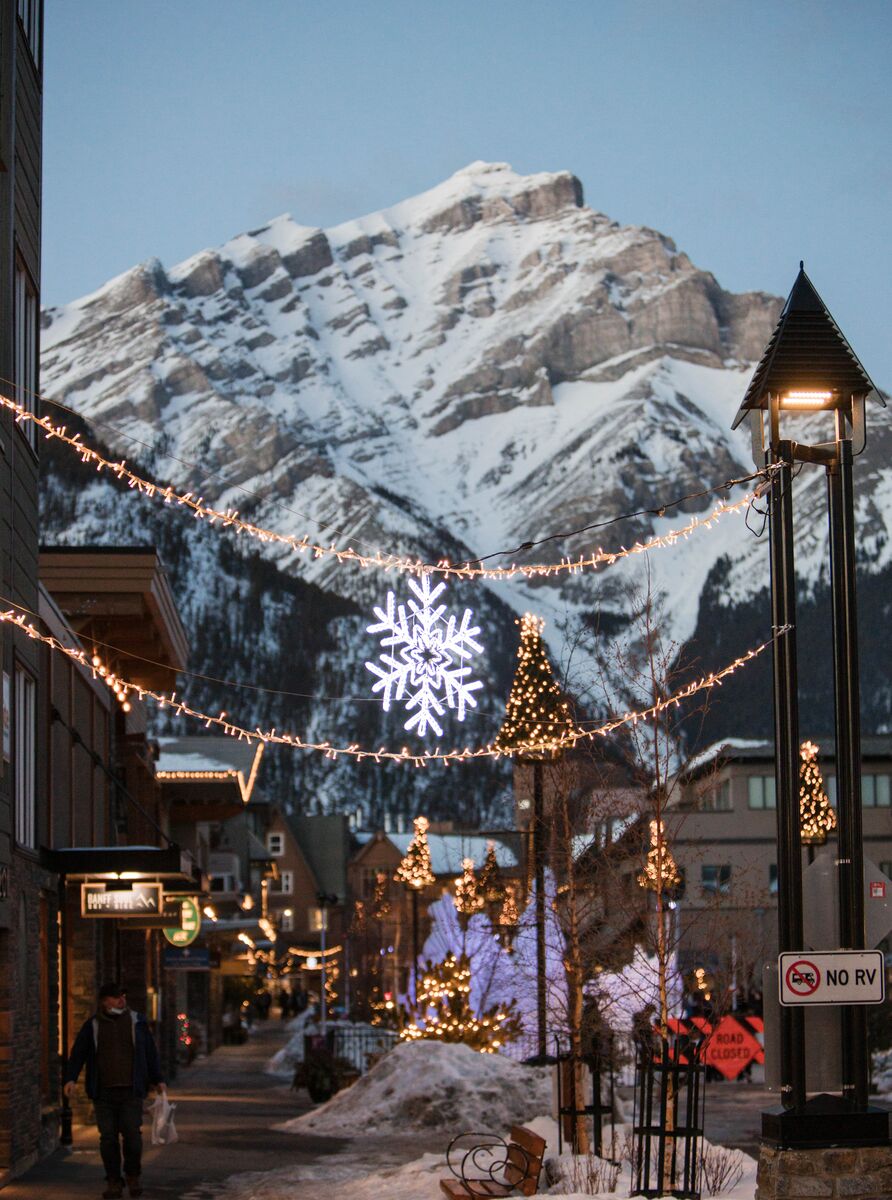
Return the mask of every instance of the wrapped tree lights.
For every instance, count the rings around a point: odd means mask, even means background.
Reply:
[[[482,1053],[496,1053],[503,1045],[517,1037],[520,1032],[520,1021],[513,1004],[495,1005],[478,1014],[474,1013],[470,1003],[471,971],[467,956],[449,953],[440,964],[428,963],[419,980],[415,1004],[409,1013],[400,1037],[407,1041],[426,1039],[452,1043],[463,1043]]]

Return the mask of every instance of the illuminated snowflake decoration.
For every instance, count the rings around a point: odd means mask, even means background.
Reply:
[[[481,629],[472,625],[473,613],[466,609],[459,623],[455,615],[446,616],[446,604],[436,604],[446,585],[442,582],[432,586],[430,577],[426,575],[419,581],[409,579],[409,585],[416,598],[409,598],[408,605],[396,602],[394,592],[387,593],[386,608],[375,608],[376,623],[368,627],[368,633],[382,634],[380,663],[367,662],[366,667],[378,678],[371,691],[383,694],[383,708],[388,712],[392,702],[405,702],[405,707],[411,714],[404,727],[424,736],[430,727],[438,737],[444,733],[438,719],[443,717],[447,707],[456,711],[458,721],[464,721],[466,706],[477,707],[474,693],[484,685],[470,679],[472,671],[469,660],[483,649],[476,639]]]

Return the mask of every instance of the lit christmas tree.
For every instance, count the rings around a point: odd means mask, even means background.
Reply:
[[[524,757],[542,758],[572,744],[575,726],[569,706],[557,682],[542,639],[544,620],[528,612],[519,621],[521,636],[518,652],[518,664],[507,703],[503,724],[493,744],[494,748],[504,753],[520,753]]]
[[[418,983],[417,998],[414,1008],[407,1012],[407,1020],[400,1037],[408,1041],[425,1039],[453,1043],[463,1043],[483,1053],[495,1053],[505,1044],[517,1037],[520,1031],[520,1020],[512,1003],[495,1005],[476,1016],[470,1004],[471,970],[467,956],[449,953],[443,962],[436,964],[428,963]]]
[[[508,954],[513,954],[514,946],[514,941],[517,935],[520,919],[519,909],[516,898],[516,887],[512,883],[505,886],[504,900],[497,920],[499,941]]]
[[[376,875],[376,881],[372,903],[371,914],[374,919],[381,921],[391,912],[391,906],[388,894],[388,878],[386,872],[380,871]]]
[[[414,835],[405,856],[401,861],[394,876],[394,880],[403,884],[408,888],[419,891],[435,882],[435,876],[432,870],[430,851],[426,832],[430,823],[424,816],[419,816],[414,819]]]
[[[462,862],[462,875],[456,880],[454,902],[461,928],[466,931],[471,917],[482,909],[484,905],[484,899],[474,869],[473,859],[465,857]]]
[[[496,854],[495,843],[490,840],[487,844],[487,850],[484,862],[478,877],[478,886],[481,897],[489,912],[491,921],[496,921],[505,893]]]
[[[830,803],[824,788],[824,782],[817,758],[819,747],[811,741],[804,741],[800,748],[800,823],[802,844],[809,846],[824,845],[830,832],[836,828],[837,822],[836,814]]]
[[[652,820],[650,824],[650,846],[643,871],[638,876],[638,882],[641,887],[655,892],[671,891],[681,885],[681,876],[666,839],[665,827],[662,821]]]

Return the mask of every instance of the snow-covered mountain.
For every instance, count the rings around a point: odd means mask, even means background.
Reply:
[[[416,553],[428,560],[472,558],[672,500],[752,469],[746,435],[729,427],[751,371],[776,322],[782,301],[765,293],[729,294],[662,235],[647,228],[623,227],[584,205],[580,183],[568,173],[519,176],[504,164],[473,163],[427,193],[329,230],[304,227],[286,215],[167,270],[156,260],[139,265],[91,295],[44,314],[42,388],[90,420],[116,455],[275,529],[342,545]],[[744,627],[767,629],[768,612],[757,599],[767,580],[767,551],[736,516],[651,558],[673,636],[683,641],[698,636],[701,656],[711,664]],[[478,744],[492,734],[511,669],[512,614],[531,606],[545,615],[554,656],[560,661],[570,630],[599,618],[602,631],[623,625],[630,580],[641,581],[641,559],[608,571],[529,583],[452,583],[453,607],[476,606],[488,621],[487,698],[453,738]],[[361,664],[376,652],[361,619],[398,579],[269,547],[264,550],[282,576],[297,576],[354,613],[332,618],[343,651],[321,653],[329,695],[367,696],[370,677]],[[873,414],[871,448],[859,477],[866,570],[878,578],[889,567],[892,500],[888,421]],[[133,504],[61,499],[71,482],[57,474],[48,511],[52,536],[74,540],[127,536]],[[566,537],[527,553],[491,562],[549,560],[672,528],[715,502],[702,497],[658,517],[645,515],[598,532]],[[818,472],[800,479],[804,555],[799,567],[812,595],[820,593],[824,545]],[[203,569],[178,572],[184,605],[196,616],[216,583],[211,535]],[[358,701],[352,706],[309,702],[303,715],[316,733],[350,733]],[[341,801],[351,787],[314,778],[314,786]],[[208,650],[200,670],[232,676]],[[737,608],[754,603],[761,619],[744,620]],[[372,741],[380,713],[361,721]],[[717,628],[733,612],[726,638]],[[706,594],[709,636],[702,636]]]

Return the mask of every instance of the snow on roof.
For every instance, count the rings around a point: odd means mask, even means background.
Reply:
[[[765,750],[768,755],[773,756],[773,746],[762,739],[750,739],[730,737],[716,742],[711,745],[698,754],[687,764],[685,773],[693,773],[702,767],[710,764],[723,757],[734,757],[728,751],[741,750]]]
[[[172,738],[157,738],[160,752],[156,765],[156,777],[160,779],[199,780],[211,777],[231,778],[238,783],[245,801],[249,799],[263,751],[263,743],[250,744],[230,737],[194,737]]]
[[[488,838],[482,835],[442,834],[428,834],[432,868],[436,876],[461,875],[463,857],[471,857],[477,868],[482,867],[490,840],[495,845],[497,864],[506,869],[518,868],[518,857],[511,847],[495,838]],[[401,855],[405,855],[413,837],[412,833],[401,834],[391,833],[386,835],[389,841],[397,848]]]

